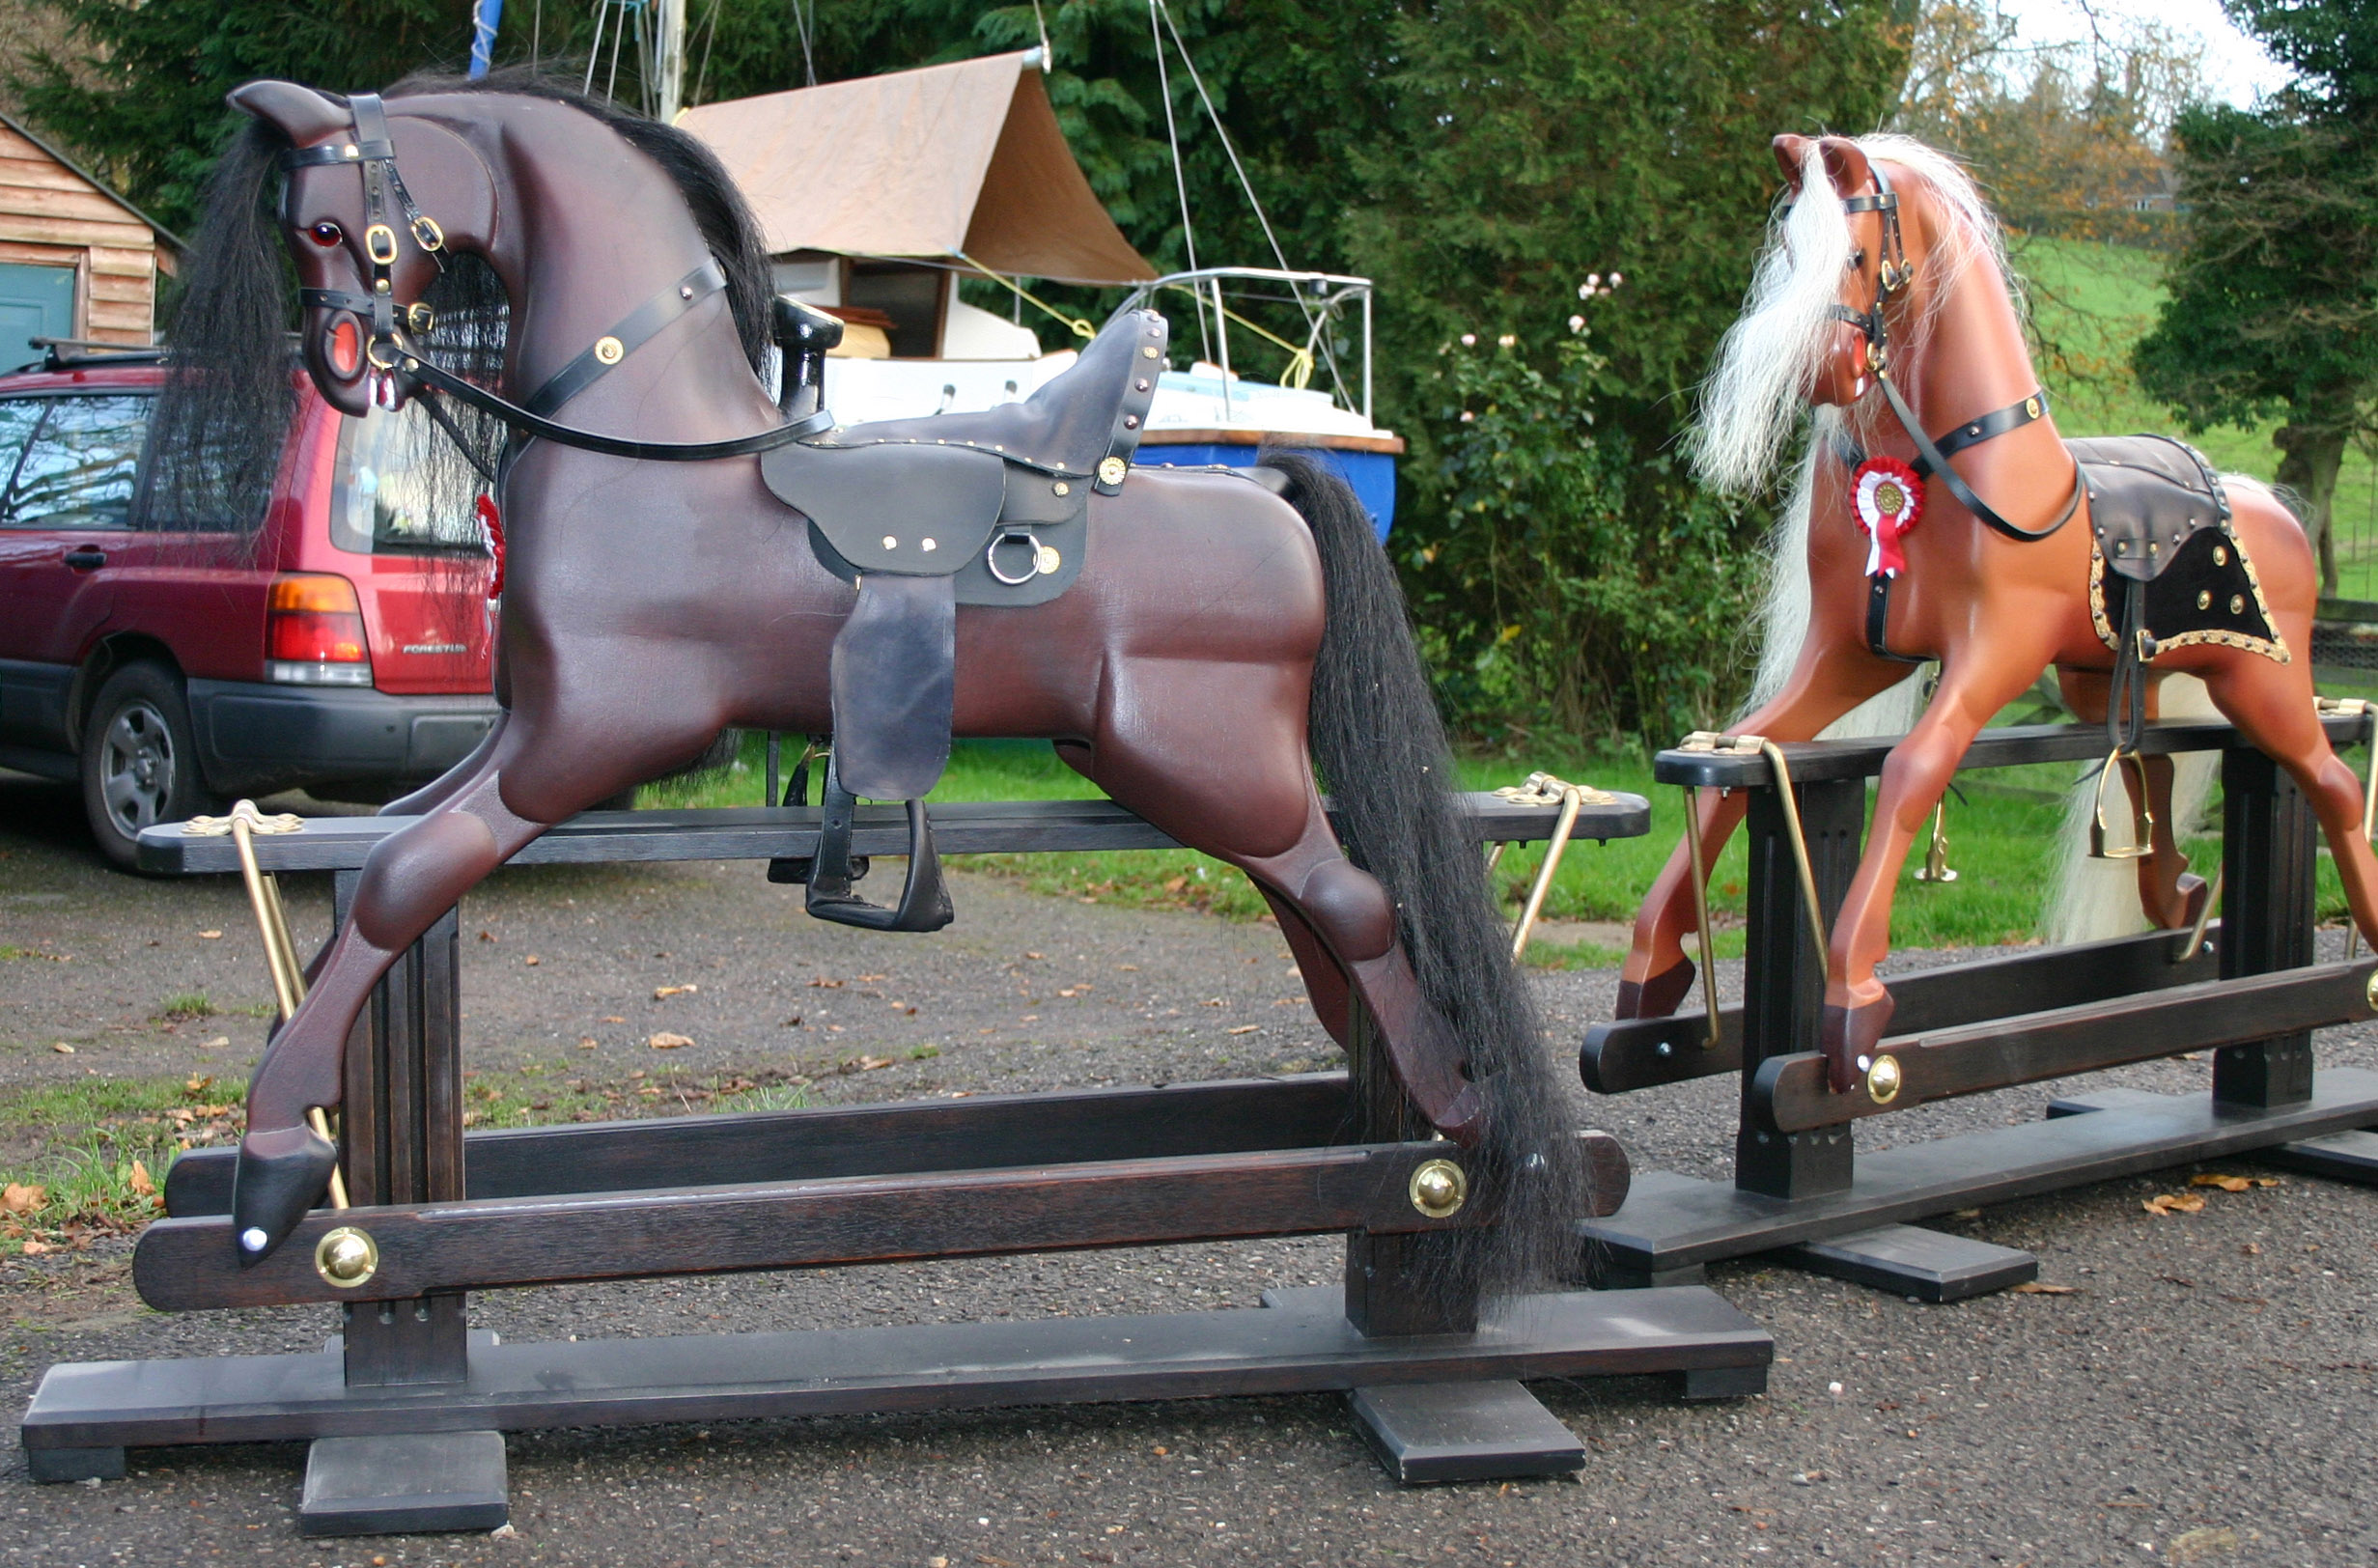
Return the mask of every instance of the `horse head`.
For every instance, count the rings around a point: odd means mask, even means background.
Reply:
[[[403,357],[405,338],[425,334],[433,324],[421,297],[440,274],[450,249],[484,254],[494,225],[494,182],[462,138],[426,118],[388,111],[376,97],[340,98],[289,82],[266,80],[248,84],[230,94],[230,102],[287,138],[279,228],[304,293],[300,345],[306,366],[323,398],[347,415],[363,415],[377,395],[385,407],[399,406],[405,395],[403,380],[390,375]]]
[[[1891,188],[1888,178],[1857,143],[1840,135],[1811,138],[1786,133],[1774,138],[1771,147],[1797,206],[1814,170],[1821,170],[1826,189],[1818,193],[1820,200],[1838,201],[1849,237],[1849,250],[1839,269],[1832,320],[1808,373],[1806,400],[1819,406],[1847,406],[1864,395],[1870,372],[1880,363],[1884,309],[1895,300],[1915,273],[1906,236],[1918,225],[1902,224],[1898,192]]]

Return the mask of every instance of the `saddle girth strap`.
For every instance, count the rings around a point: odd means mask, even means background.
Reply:
[[[2110,680],[2107,710],[2107,726],[2110,753],[2118,756],[2135,755],[2144,726],[2146,683],[2143,662],[2152,657],[2149,634],[2144,630],[2145,582],[2124,576],[2118,649]]]

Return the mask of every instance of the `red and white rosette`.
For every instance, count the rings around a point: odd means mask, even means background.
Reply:
[[[1870,535],[1871,545],[1865,574],[1896,577],[1907,566],[1899,542],[1918,521],[1925,502],[1922,480],[1909,463],[1889,456],[1870,457],[1852,472],[1855,506],[1860,527]]]

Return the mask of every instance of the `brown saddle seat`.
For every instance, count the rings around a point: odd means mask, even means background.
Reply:
[[[2073,438],[2065,443],[2081,467],[2090,511],[2093,548],[2090,593],[2095,630],[2109,647],[2119,649],[2120,607],[2108,605],[2107,572],[2142,587],[2141,624],[2155,650],[2210,642],[2249,649],[2283,662],[2290,657],[2271,620],[2253,568],[2231,531],[2231,508],[2220,475],[2194,446],[2165,435]]]

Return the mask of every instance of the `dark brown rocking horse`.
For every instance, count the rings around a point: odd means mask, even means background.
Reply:
[[[218,177],[208,257],[184,310],[177,396],[205,400],[246,353],[279,365],[281,245],[303,285],[302,357],[323,398],[350,416],[412,398],[479,401],[512,427],[499,490],[508,551],[498,684],[503,714],[472,757],[391,811],[419,817],[375,850],[303,1004],[274,1038],[252,1078],[234,1208],[243,1261],[266,1256],[322,1193],[338,1154],[308,1118],[342,1098],[341,1054],[359,1009],[391,962],[462,894],[551,825],[692,758],[726,725],[822,733],[833,723],[837,637],[863,599],[804,539],[803,518],[764,485],[761,458],[824,421],[788,426],[754,371],[766,345],[767,264],[746,212],[713,158],[679,133],[536,84],[428,82],[353,99],[265,81],[233,95],[256,123]],[[1021,607],[955,607],[943,736],[1039,737],[1117,800],[1182,841],[1245,869],[1276,912],[1325,1025],[1344,1040],[1357,1003],[1375,1022],[1402,1085],[1429,1121],[1497,1169],[1545,1173],[1531,1189],[1561,1213],[1555,1093],[1470,848],[1451,812],[1445,753],[1390,571],[1352,492],[1317,466],[1283,459],[1292,505],[1240,476],[1100,467],[1077,581],[1052,599]],[[436,371],[436,322],[418,307],[444,268],[472,257],[493,269],[510,306],[494,393]],[[1360,870],[1342,854],[1315,787],[1315,755],[1334,790]],[[1001,409],[962,432],[986,447],[1031,416]],[[901,494],[921,492],[875,448],[883,482]]]
[[[1710,381],[1695,459],[1704,478],[1723,488],[1753,490],[1768,479],[1804,405],[1820,406],[1806,518],[1807,623],[1782,688],[1734,727],[1779,741],[1804,740],[1908,676],[1912,660],[1940,659],[1939,687],[1883,771],[1868,845],[1830,936],[1822,1041],[1836,1092],[1856,1088],[1892,1011],[1874,966],[1887,951],[1893,892],[1903,862],[1977,732],[2054,664],[2069,703],[2085,717],[2114,712],[2113,751],[2146,714],[2153,683],[2170,671],[2201,677],[2220,712],[2294,777],[2322,822],[2360,931],[2378,941],[2378,865],[2362,834],[2363,787],[2331,749],[2317,718],[2308,650],[2317,579],[2299,521],[2261,485],[2213,475],[2191,451],[2156,436],[2067,444],[2058,437],[2010,298],[1995,223],[1968,176],[1948,157],[1904,138],[1781,137],[1773,144],[1793,199]],[[1681,939],[1694,924],[1693,856],[1680,844],[1640,910],[1622,976],[1621,1018],[1672,1012],[1694,975]],[[2120,766],[2126,790],[2164,807],[2138,821],[2141,901],[2156,925],[2185,927],[2207,896],[2171,836],[2168,758]],[[1895,459],[1920,482],[1921,507],[1893,557],[1862,525],[1854,491],[1874,457]],[[1699,864],[1710,865],[1747,809],[1743,798],[1701,794]]]

